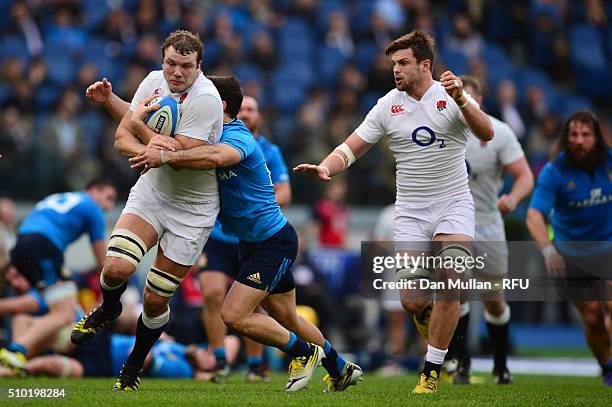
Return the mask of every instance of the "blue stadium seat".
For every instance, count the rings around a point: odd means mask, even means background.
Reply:
[[[279,29],[277,33],[277,44],[279,49],[281,60],[287,62],[298,59],[303,60],[311,60],[315,46],[310,27],[305,20],[298,18],[289,18]]]
[[[487,79],[489,87],[493,88],[496,87],[499,82],[504,79],[511,78],[513,74],[513,64],[507,55],[506,51],[501,47],[490,43],[486,43],[482,53],[482,57],[487,66]]]
[[[273,74],[273,79],[274,83],[291,83],[299,87],[309,87],[314,81],[315,75],[311,66],[300,62],[289,62],[291,63],[286,63],[278,67]]]
[[[84,19],[83,26],[89,30],[95,29],[107,16],[110,10],[109,6],[107,1],[86,1],[81,3],[81,7],[83,11]]]
[[[607,68],[603,40],[599,31],[594,27],[586,24],[574,26],[571,30],[570,35],[570,45],[572,52],[572,60],[576,72],[580,72],[584,68],[597,72],[604,72]]]
[[[85,136],[83,141],[86,154],[89,155],[95,155],[98,144],[105,128],[105,117],[98,111],[87,111],[87,110],[80,113],[78,120],[81,127],[82,127],[84,136]]]
[[[359,70],[364,73],[368,73],[371,67],[372,63],[374,59],[378,53],[384,53],[384,50],[380,50],[374,42],[367,42],[365,43],[360,43],[356,48],[355,61]]]
[[[6,101],[11,97],[12,93],[12,88],[8,83],[4,82],[5,83],[0,83],[0,106],[3,106]]]
[[[305,36],[303,37],[281,37],[278,43],[278,47],[281,61],[286,62],[294,61],[298,60],[303,61],[308,61],[312,60],[313,52],[314,54],[315,45],[310,36]]]
[[[351,16],[351,29],[353,30],[353,34],[358,35],[366,34],[369,30],[371,16],[373,11],[375,8],[375,2],[368,0],[358,0],[354,10],[354,15]]]
[[[303,102],[306,98],[307,92],[306,88],[295,84],[289,81],[275,82],[274,83],[274,88],[272,97],[280,112],[287,114],[293,114]]]
[[[332,85],[335,81],[338,73],[347,60],[340,52],[338,49],[324,46],[318,50],[318,71],[323,84],[328,85]]]
[[[61,94],[61,89],[58,87],[50,83],[45,83],[39,87],[36,91],[35,95],[35,99],[37,108],[37,115],[38,115],[45,111],[49,112],[52,111]]]
[[[588,99],[570,94],[566,94],[564,97],[558,99],[558,114],[565,118],[566,118],[573,113],[578,110],[587,108],[588,109],[593,109],[592,105]]]
[[[238,79],[244,83],[248,81],[253,80],[259,82],[261,82],[263,78],[263,75],[261,71],[258,67],[248,64],[241,64],[234,69],[234,74]]]
[[[11,58],[19,58],[23,63],[28,63],[31,57],[28,51],[26,41],[22,36],[18,35],[5,36],[0,43],[0,59],[5,60]]]
[[[88,34],[82,29],[74,27],[62,27],[52,26],[46,33],[44,40],[45,42],[45,47],[52,47],[56,49],[63,49],[62,53],[71,55],[72,56],[79,56],[87,47]]]
[[[440,49],[440,55],[443,61],[448,67],[455,75],[460,75],[467,74],[469,70],[469,62],[467,57],[461,52],[455,50],[449,49]]]
[[[61,44],[46,44],[43,54],[48,67],[47,72],[47,78],[53,83],[60,86],[66,86],[70,85],[76,76],[80,64],[78,60],[75,60],[73,56],[63,51],[64,49]]]
[[[518,93],[519,100],[524,100],[527,88],[531,85],[536,85],[541,87],[546,94],[550,93],[552,86],[547,76],[542,72],[536,69],[524,68],[520,68],[515,70],[513,77]]]

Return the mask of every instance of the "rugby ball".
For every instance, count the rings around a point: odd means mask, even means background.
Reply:
[[[149,113],[146,118],[145,121],[148,127],[156,133],[168,136],[174,136],[179,120],[180,113],[178,103],[175,98],[168,96],[161,96],[152,100],[148,105],[154,105],[159,104],[160,108]]]

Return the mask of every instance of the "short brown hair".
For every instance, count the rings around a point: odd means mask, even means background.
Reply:
[[[387,47],[385,51],[385,55],[390,56],[398,50],[407,49],[412,49],[413,54],[419,63],[426,59],[430,59],[432,67],[434,60],[435,41],[431,35],[422,30],[417,30],[402,36],[392,41]]]
[[[217,89],[220,95],[222,101],[226,103],[225,113],[232,118],[236,118],[240,110],[243,98],[243,93],[238,79],[234,75],[230,76],[206,76],[214,85]]]
[[[463,83],[464,88],[468,86],[474,89],[474,92],[476,94],[471,96],[483,96],[484,90],[482,85],[479,79],[473,76],[466,75],[462,75],[459,77]]]
[[[197,61],[199,64],[202,60],[203,50],[203,44],[199,35],[186,30],[175,30],[165,40],[161,47],[162,53],[162,57],[165,57],[165,50],[172,45],[178,54],[185,55],[195,52],[197,53]]]

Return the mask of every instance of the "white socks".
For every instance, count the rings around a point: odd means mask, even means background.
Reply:
[[[426,361],[432,363],[440,365],[444,362],[444,359],[448,349],[443,350],[435,348],[428,344],[427,348],[427,352],[425,358]]]

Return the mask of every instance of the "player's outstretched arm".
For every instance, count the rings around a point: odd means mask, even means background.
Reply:
[[[498,208],[504,215],[513,211],[519,203],[529,195],[533,189],[534,185],[534,177],[525,157],[523,157],[504,166],[504,172],[508,173],[513,177],[514,181],[511,191],[507,194],[503,194],[498,200],[497,204]]]
[[[331,181],[332,177],[342,172],[350,166],[354,162],[368,151],[373,145],[365,141],[354,132],[342,144],[337,147],[318,165],[304,163],[300,164],[293,168],[295,174],[305,173],[318,179],[327,182]]]
[[[131,168],[135,169],[141,167],[145,167],[141,173],[146,172],[148,168],[156,168],[166,164],[171,166],[176,169],[182,168],[197,169],[209,169],[220,168],[234,165],[239,163],[242,159],[240,152],[234,148],[226,144],[220,143],[212,145],[204,145],[180,150],[172,151],[163,139],[156,137],[142,153],[128,160],[132,163]]]
[[[463,88],[463,84],[460,78],[456,76],[450,71],[446,71],[441,75],[440,80],[446,91],[455,101],[461,110],[466,122],[477,138],[483,141],[488,141],[492,139],[494,135],[492,124],[489,118],[475,103],[471,103],[466,95]]]
[[[131,105],[112,92],[112,84],[106,77],[101,80],[94,83],[87,88],[85,94],[88,99],[96,103],[101,104],[104,109],[108,112],[115,121],[120,122]]]

